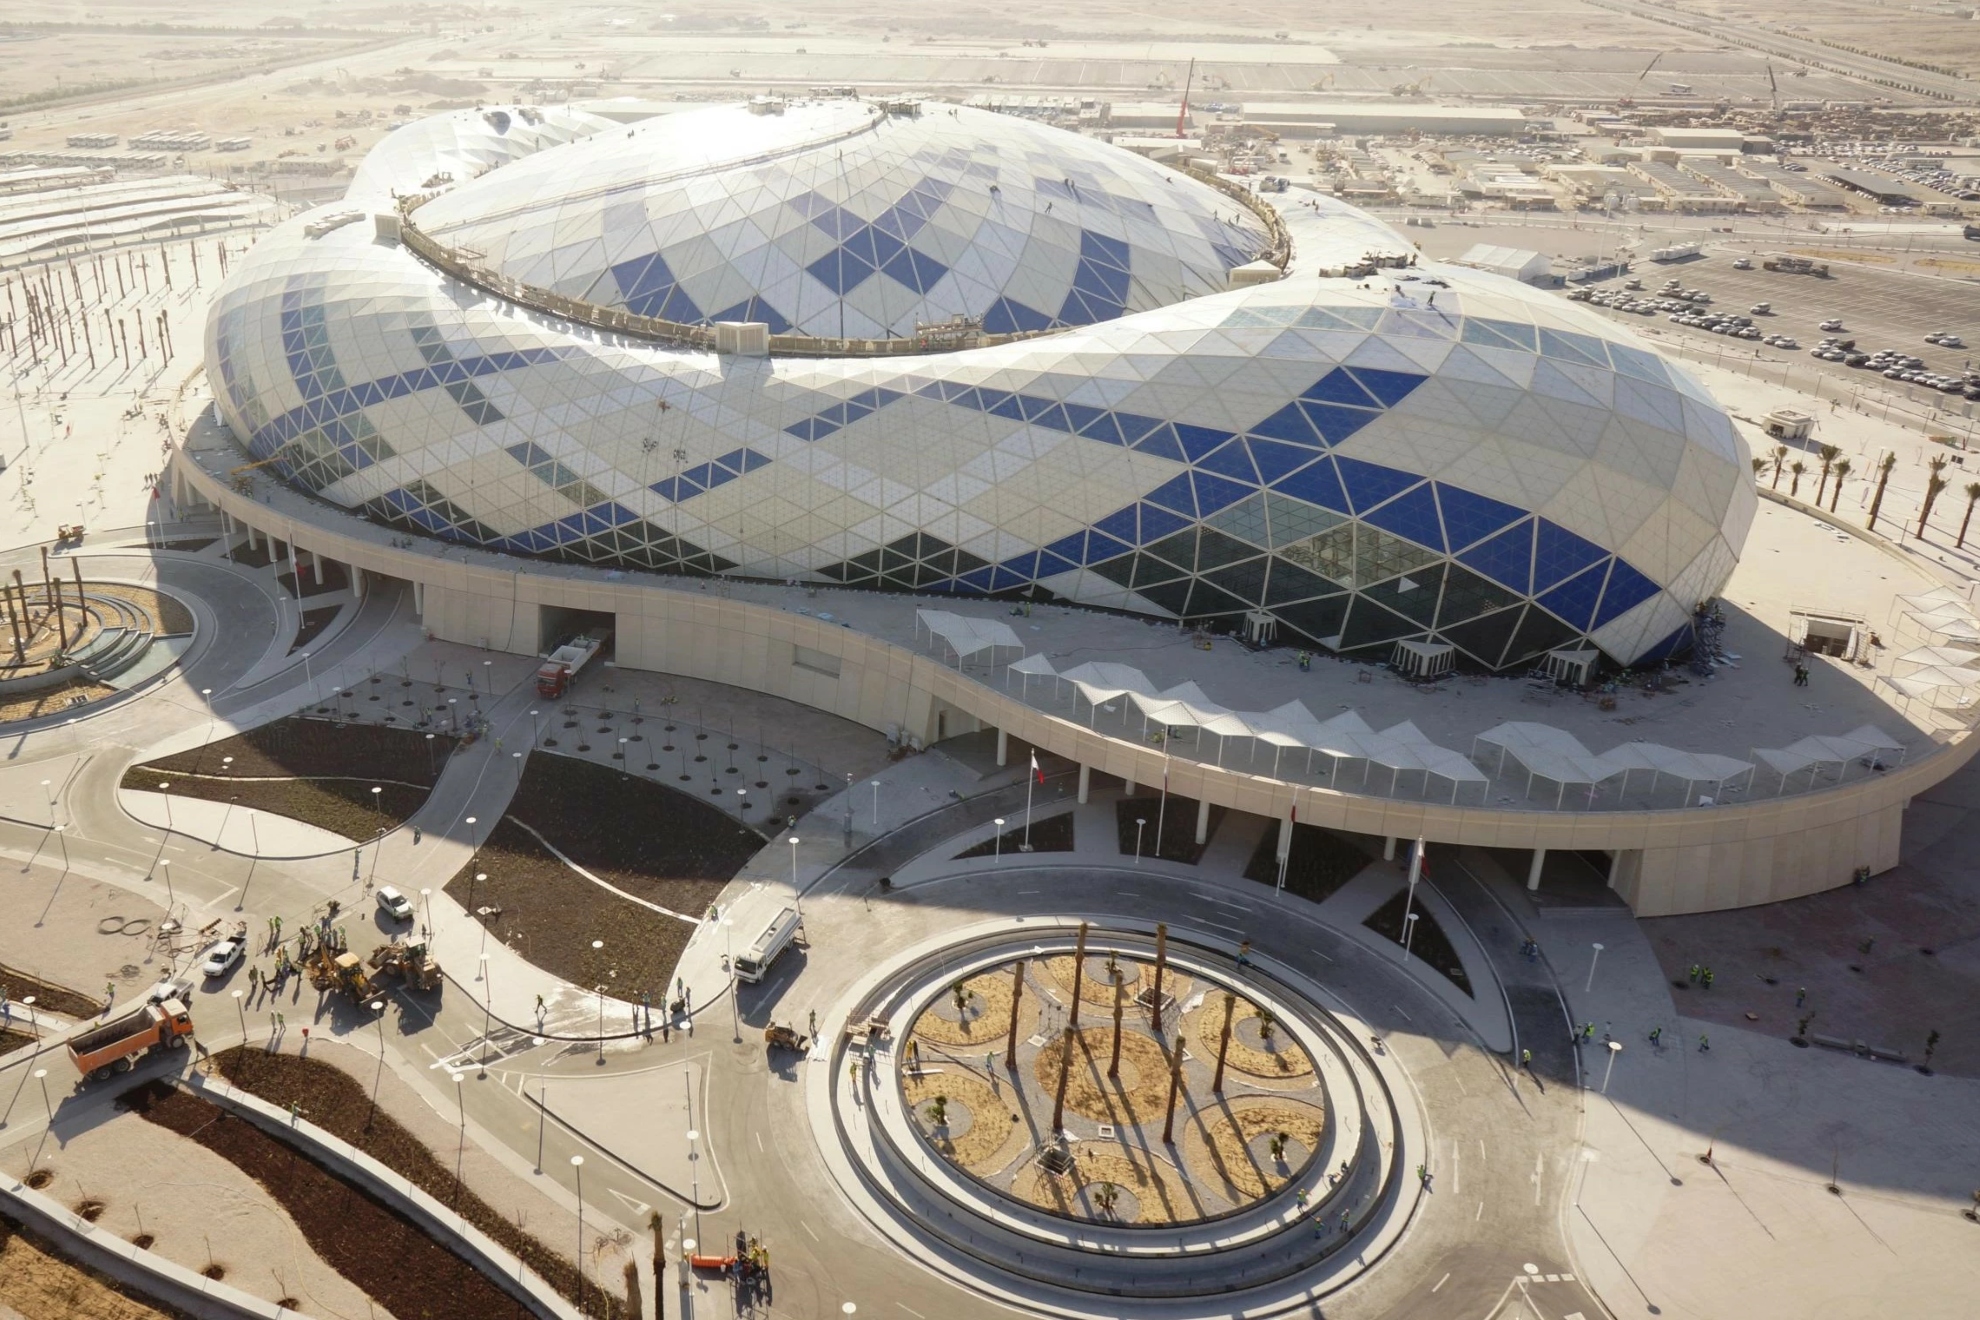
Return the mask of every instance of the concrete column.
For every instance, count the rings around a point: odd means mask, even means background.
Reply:
[[[1385,861],[1394,861],[1396,857],[1398,838],[1394,836],[1385,837],[1383,857]]]
[[[323,556],[318,552],[312,551],[312,560],[314,580],[317,585],[321,586],[324,582]]]
[[[1199,800],[1194,840],[1197,845],[1203,845],[1207,840],[1210,815],[1210,805],[1206,798]]]
[[[423,619],[424,613],[424,583],[415,580],[413,587],[416,613]]]
[[[1132,797],[1136,789],[1136,784],[1132,777],[1130,776],[1124,778],[1124,784],[1123,793],[1124,797]]]
[[[1289,815],[1279,819],[1275,859],[1282,862],[1288,859],[1295,826]]]
[[[1091,770],[1091,766],[1082,762],[1079,766],[1078,777],[1077,802],[1082,805],[1087,804],[1089,797]]]
[[[999,728],[997,732],[996,755],[996,764],[1000,767],[1006,766],[1008,762],[1008,738],[1007,729]]]
[[[1547,850],[1543,848],[1536,848],[1533,852],[1526,888],[1530,891],[1535,891],[1539,890]]]
[[[365,593],[365,581],[364,570],[354,565],[349,565],[348,569],[351,581],[351,590],[355,596],[362,597]]]

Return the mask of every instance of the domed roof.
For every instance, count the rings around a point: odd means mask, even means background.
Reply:
[[[919,116],[891,115],[867,101],[837,100],[788,105],[778,114],[725,105],[668,115],[540,151],[445,193],[414,213],[420,229],[512,278],[593,304],[681,322],[764,321],[775,331],[836,338],[907,336],[920,324],[976,316],[990,334],[1090,324],[1224,290],[1230,269],[1258,258],[1270,244],[1264,225],[1240,203],[1189,177],[1093,139],[987,112],[930,103]]]

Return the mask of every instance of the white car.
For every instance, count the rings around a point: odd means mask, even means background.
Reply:
[[[1737,270],[1752,270],[1752,263],[1750,259],[1745,257],[1741,257],[1735,259],[1732,263],[1732,267]]]
[[[211,948],[201,966],[203,976],[210,979],[224,976],[243,960],[245,953],[244,941],[230,938],[220,942]]]
[[[406,896],[394,887],[388,885],[378,887],[375,896],[377,908],[390,919],[400,921],[411,921],[414,916],[414,908]]]
[[[1820,323],[1818,328],[1825,332],[1842,332],[1845,328],[1843,321],[1839,319],[1830,319]]]

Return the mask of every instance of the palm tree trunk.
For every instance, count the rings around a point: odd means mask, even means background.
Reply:
[[[1980,499],[1969,499],[1969,505],[1963,517],[1954,549],[1962,549],[1973,515],[1976,502],[1980,502]]]

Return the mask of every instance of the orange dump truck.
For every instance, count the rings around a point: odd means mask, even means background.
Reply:
[[[148,1003],[119,1018],[75,1036],[68,1041],[68,1053],[79,1074],[99,1081],[114,1072],[128,1072],[139,1057],[156,1051],[185,1048],[194,1028],[188,1007],[176,998],[157,1003]]]

